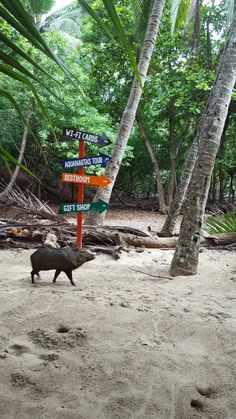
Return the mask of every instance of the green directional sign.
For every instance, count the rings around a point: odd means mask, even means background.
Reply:
[[[59,212],[60,214],[64,214],[74,212],[84,212],[93,211],[101,213],[107,209],[110,205],[106,202],[102,200],[99,200],[95,202],[71,203],[61,204],[59,208]]]

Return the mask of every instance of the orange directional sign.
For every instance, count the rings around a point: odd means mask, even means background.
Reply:
[[[112,182],[112,181],[103,174],[98,175],[100,176],[94,176],[88,175],[82,174],[84,175],[69,173],[62,173],[62,180],[63,182],[76,183],[95,185],[99,185],[99,188],[103,188],[105,187]]]

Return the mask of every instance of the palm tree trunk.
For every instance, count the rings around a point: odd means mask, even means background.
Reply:
[[[174,100],[172,97],[170,100],[168,112],[169,118],[169,143],[170,149],[169,170],[168,188],[167,193],[167,201],[168,207],[170,207],[172,202],[176,184],[176,146],[174,132],[174,122],[175,118],[174,113],[175,115],[174,104]]]
[[[113,182],[103,189],[98,189],[94,199],[95,200],[101,199],[107,202],[109,202],[113,187],[123,159],[124,153],[135,119],[136,113],[140,100],[142,94],[142,90],[135,76],[131,89],[127,104],[122,117],[119,130],[112,154],[112,160],[108,163],[105,174]],[[148,70],[154,48],[161,18],[165,0],[154,0],[151,14],[149,20],[142,50],[140,55],[138,67],[143,85],[144,85]],[[104,220],[106,211],[101,214],[91,212],[87,218],[85,223],[92,224],[102,224]]]
[[[199,151],[198,156],[189,186],[185,211],[180,231],[180,235],[170,269],[170,274],[174,276],[179,275],[191,275],[197,273],[199,251],[200,237],[204,213],[210,184],[211,177],[217,152],[220,144],[220,141],[227,115],[232,93],[236,79],[236,13],[235,13],[229,36],[224,49],[216,79],[202,120],[202,125],[201,134],[199,138]]]
[[[0,194],[0,200],[2,200],[6,198],[13,188],[15,184],[20,170],[20,166],[16,166],[13,174],[9,183],[6,187]],[[18,158],[18,163],[22,164],[23,159],[28,137],[29,130],[27,126],[25,126],[23,132],[22,141],[20,150]],[[33,96],[30,100],[29,104],[28,113],[26,120],[28,124],[29,125],[33,110],[35,102]]]
[[[136,117],[136,118],[144,143],[146,146],[150,156],[153,165],[153,169],[156,177],[157,186],[158,194],[159,212],[162,214],[167,214],[167,208],[165,204],[164,195],[164,190],[162,182],[161,175],[158,162],[153,150],[152,146],[150,142],[144,127],[142,119],[138,111]]]

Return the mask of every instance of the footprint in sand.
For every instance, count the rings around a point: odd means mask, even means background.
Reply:
[[[52,349],[61,349],[68,350],[72,348],[82,346],[86,343],[87,339],[87,333],[79,327],[71,328],[70,327],[61,325],[55,330],[57,331],[44,330],[40,328],[33,330],[28,333],[28,337],[32,340],[35,345],[43,348]]]
[[[196,389],[200,395],[210,399],[210,398],[214,398],[216,395],[216,390],[212,388],[208,387],[196,387]]]
[[[200,316],[204,318],[207,318],[208,320],[209,321],[211,317],[217,319],[220,323],[228,318],[232,318],[230,317],[232,316],[227,313],[221,312],[217,312],[205,311],[207,312],[200,313]]]
[[[18,372],[16,373],[12,373],[10,376],[11,381],[14,386],[19,387],[25,387],[29,385],[33,385],[36,383],[31,382],[29,378],[24,374],[22,373],[18,373]]]
[[[55,353],[43,353],[43,354],[24,345],[18,344],[13,344],[8,348],[7,353],[16,357],[23,356],[27,359],[27,356],[32,358],[32,356],[36,358],[34,359],[39,359],[45,361],[52,362],[58,359],[59,355]]]

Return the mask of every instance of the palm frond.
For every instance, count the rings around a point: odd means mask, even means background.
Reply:
[[[142,87],[142,83],[137,64],[131,49],[128,42],[123,28],[118,17],[113,0],[102,0],[105,8],[115,28],[118,35],[127,54],[129,58],[140,86]],[[79,2],[96,21],[103,30],[108,34],[109,32],[106,27],[101,20],[94,11],[85,0],[78,0]],[[114,38],[109,35],[111,39],[115,40]]]
[[[33,177],[38,181],[40,180],[35,176],[33,172],[32,172],[26,167],[20,163],[6,150],[1,146],[0,147],[0,155],[4,156],[2,157],[15,165],[19,166],[20,168],[29,174]]]
[[[173,36],[177,26],[183,25],[185,21],[190,7],[191,1],[192,0],[172,0],[171,11],[171,35]]]
[[[206,231],[210,234],[217,234],[231,232],[236,232],[236,212],[234,211],[218,216],[212,216],[208,217],[205,221],[205,227]]]
[[[50,78],[55,82],[59,84],[61,84],[59,82],[44,69],[28,55],[20,48],[6,36],[1,32],[0,33],[0,41],[2,41],[4,45],[8,46],[10,48],[16,53],[20,55],[20,56],[31,64],[41,72],[45,74],[49,78]]]
[[[25,125],[30,129],[29,125],[22,112],[21,111],[20,107],[12,96],[11,94],[10,94],[6,91],[2,89],[0,89],[0,96],[5,97],[12,105],[15,110],[22,121],[24,125]]]
[[[1,17],[22,35],[31,42],[31,44],[41,51],[56,63],[71,80],[73,80],[73,76],[60,59],[50,48],[38,30],[34,25],[31,18],[28,14],[24,9],[19,0],[1,0],[2,5],[3,3],[4,8],[0,6],[0,17]]]
[[[132,10],[134,16],[135,22],[135,38],[139,40],[142,40],[146,32],[148,22],[152,8],[153,4],[153,0],[132,0],[130,6]]]
[[[36,101],[40,108],[52,131],[54,136],[56,139],[56,135],[52,126],[52,124],[49,116],[45,108],[34,87],[27,78],[6,67],[2,65],[0,65],[0,72],[1,72],[10,77],[26,85],[31,91],[34,96]]]
[[[88,1],[82,0],[78,0],[78,1],[81,5],[94,19],[112,41],[112,42],[116,43],[115,42],[114,38],[110,32],[107,28],[106,25],[104,25],[102,21],[94,11],[92,7],[86,2]]]
[[[196,15],[197,1],[198,0],[191,0],[187,15],[186,20],[185,26],[188,26],[193,19],[194,19]]]

